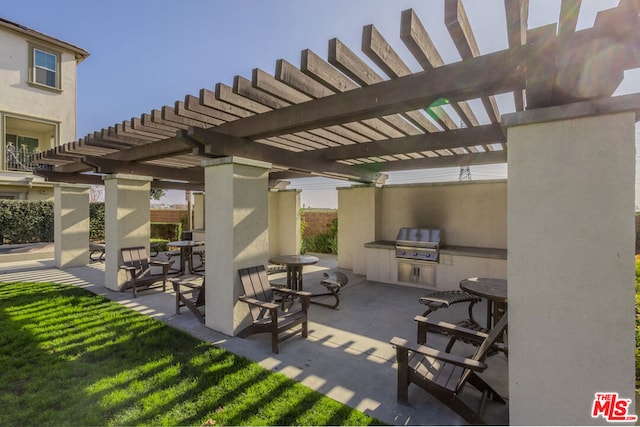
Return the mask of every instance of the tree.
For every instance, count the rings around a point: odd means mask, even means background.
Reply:
[[[165,194],[165,190],[161,189],[153,188],[152,187],[150,195],[151,199],[156,200],[160,200]]]

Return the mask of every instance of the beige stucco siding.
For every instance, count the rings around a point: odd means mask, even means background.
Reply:
[[[381,222],[377,240],[395,240],[398,230],[402,227],[430,227],[442,229],[445,233],[446,244],[494,248],[507,248],[507,181],[502,181],[483,182],[385,186],[381,192],[379,204]]]
[[[76,74],[77,62],[73,53],[62,51],[59,47],[53,46],[21,34],[4,29],[0,34],[0,112],[18,115],[27,118],[39,119],[59,123],[59,143],[65,143],[76,139],[75,125],[76,121]],[[44,88],[35,87],[29,84],[29,65],[30,43],[52,52],[61,53],[61,91],[51,90]]]

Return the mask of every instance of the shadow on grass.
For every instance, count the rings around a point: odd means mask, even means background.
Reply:
[[[0,425],[123,425],[142,424],[165,425],[200,425],[210,419],[221,425],[368,425],[380,422],[311,390],[280,374],[272,373],[249,361],[196,339],[187,334],[81,289],[50,283],[0,283],[0,362],[4,368],[0,373],[0,404],[5,410],[0,415]]]

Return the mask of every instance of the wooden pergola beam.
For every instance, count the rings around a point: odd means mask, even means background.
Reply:
[[[230,122],[216,128],[217,132],[241,137],[264,138],[291,132],[297,132],[352,121],[365,119],[412,109],[424,108],[441,98],[453,101],[473,99],[485,93],[500,93],[524,88],[526,79],[525,68],[516,66],[526,61],[526,47],[516,47],[426,71],[364,87],[356,91],[349,91],[316,100],[246,118],[240,122]]]
[[[399,161],[393,161],[368,164],[369,167],[387,172],[420,169],[455,167],[473,165],[507,163],[507,150],[501,151],[492,151],[480,153],[454,155],[434,157],[429,157],[421,159],[411,159]]]
[[[444,61],[420,20],[412,8],[402,12],[401,17],[401,28],[400,37],[414,57],[425,71],[444,65]],[[452,107],[463,121],[467,127],[477,126],[479,122],[472,109],[466,101],[450,103]]]
[[[507,29],[507,34],[510,48],[516,46],[527,44],[528,17],[529,0],[504,0]],[[524,104],[524,90],[516,90],[514,93],[514,102],[516,111],[523,111],[525,107]]]
[[[317,156],[309,157],[301,161],[300,153],[265,145],[256,150],[256,143],[253,141],[218,133],[211,129],[192,128],[187,132],[183,132],[181,136],[187,142],[192,139],[204,145],[204,154],[213,157],[228,157],[232,156],[245,157],[267,162],[287,168],[301,171],[314,172],[318,174],[328,174],[348,176],[357,181],[366,182],[375,182],[380,179],[379,173],[361,168],[355,168],[343,164],[325,160]]]
[[[94,156],[84,156],[81,162],[94,168],[96,172],[106,174],[122,173],[147,176],[164,179],[179,181],[186,181],[200,183],[204,183],[204,173],[202,167],[184,168],[177,168],[157,166],[135,162],[129,162],[110,159]]]
[[[580,0],[562,0],[558,28],[558,36],[561,37],[565,35],[570,34],[576,31],[577,23],[582,1]]]
[[[411,71],[408,67],[390,45],[373,25],[368,25],[363,28],[362,47],[363,52],[391,78],[396,78],[410,75]],[[437,105],[426,107],[425,110],[431,117],[435,121],[445,130],[452,129],[456,129],[458,126],[441,106]]]
[[[321,155],[323,159],[332,161],[352,159],[363,157],[371,157],[438,150],[498,143],[506,143],[506,138],[500,125],[485,125],[473,128],[462,128],[446,132],[409,136],[382,141],[371,142],[354,146],[344,146],[326,149],[319,153],[306,153],[299,155],[302,158]]]
[[[193,153],[194,146],[177,137],[173,137],[142,146],[137,146],[125,149],[103,156],[106,159],[131,162],[149,161],[174,156]]]
[[[480,51],[465,10],[461,0],[445,0],[445,24],[453,40],[455,45],[463,60],[480,56]],[[492,123],[499,123],[500,117],[500,113],[494,96],[487,96],[485,95],[480,98],[489,118]]]
[[[80,184],[97,185],[103,185],[102,175],[78,173],[64,173],[51,170],[41,169],[34,170],[34,174],[43,177],[50,182],[71,182]]]

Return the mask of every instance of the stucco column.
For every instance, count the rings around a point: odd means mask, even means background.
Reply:
[[[595,394],[599,392],[618,392],[619,398],[634,399],[635,336],[634,285],[634,258],[635,112],[624,112],[629,106],[620,105],[615,99],[574,104],[505,115],[501,122],[508,130],[508,217],[509,375],[510,423],[517,425],[582,425],[607,423],[603,418],[593,419],[591,415]],[[634,414],[633,402],[628,409]]]
[[[366,274],[367,264],[366,252],[363,245],[376,240],[379,227],[377,217],[380,190],[374,184],[354,186],[349,188],[342,188],[338,190],[338,263],[340,267],[352,269],[355,274]]]
[[[243,292],[237,269],[258,265],[267,265],[268,259],[268,173],[271,164],[235,157],[228,157],[202,162],[205,169],[206,255],[206,326],[229,335],[234,335],[250,322],[249,310],[245,303],[238,302],[238,298]]]
[[[148,254],[149,252],[150,222],[150,184],[152,178],[132,175],[117,174],[104,177],[105,193],[105,243],[106,247],[105,256],[105,284],[108,289],[119,290],[126,280],[126,274],[118,268],[122,265],[121,248],[127,247],[146,246]]]
[[[58,268],[66,268],[87,265],[89,261],[89,191],[90,187],[86,185],[62,184],[54,184],[54,254],[55,263]]]
[[[300,196],[301,190],[297,189],[288,190],[270,191],[268,200],[269,202],[269,257],[288,254],[299,254],[301,244],[300,219]]]
[[[194,199],[193,208],[193,217],[194,215],[193,228],[195,230],[205,230],[205,220],[204,203],[205,197],[204,193],[200,192],[196,192],[192,194]]]

